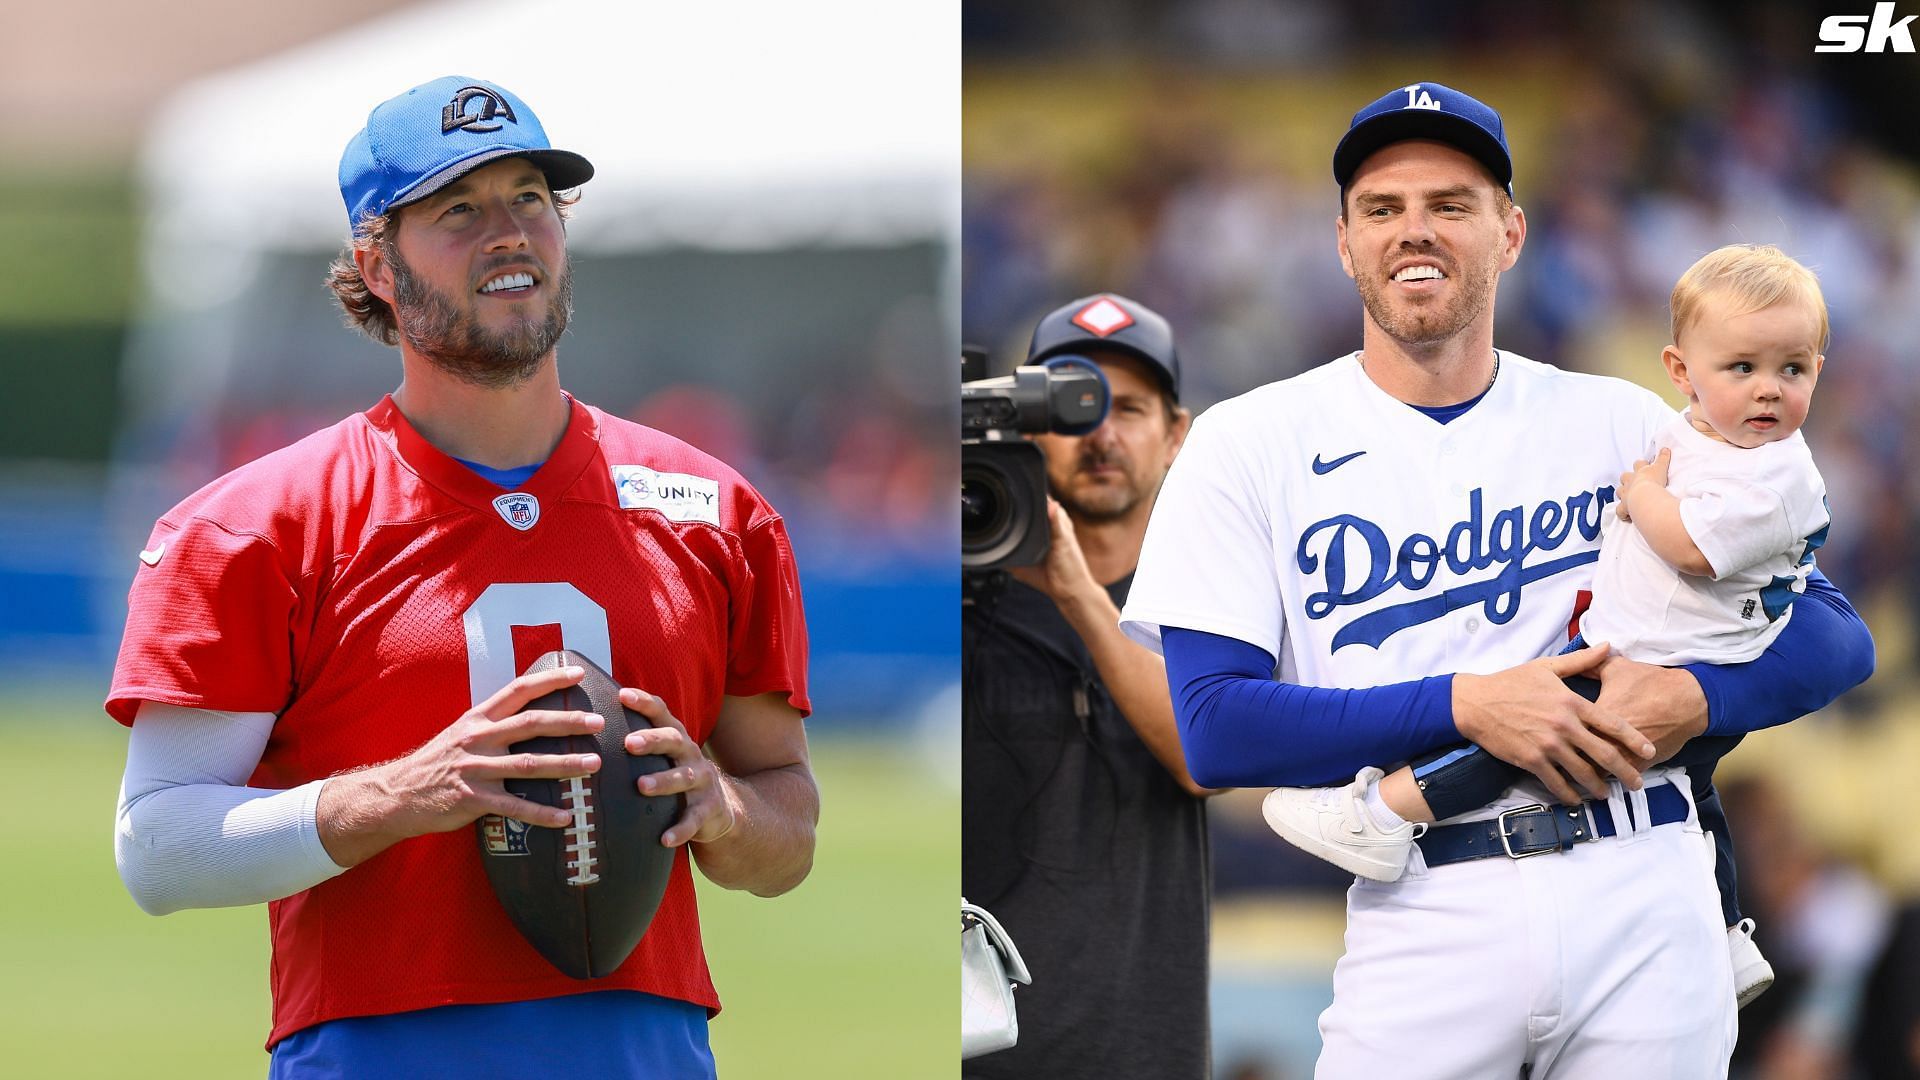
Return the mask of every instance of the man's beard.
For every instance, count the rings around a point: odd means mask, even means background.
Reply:
[[[1370,274],[1355,274],[1356,283],[1368,316],[1390,337],[1403,345],[1418,346],[1434,344],[1451,339],[1490,308],[1495,274],[1490,272],[1478,277],[1465,277],[1459,264],[1445,265],[1451,260],[1439,260],[1455,288],[1450,298],[1441,307],[1394,304],[1386,294],[1391,282]]]
[[[564,333],[571,316],[571,267],[564,265],[558,278],[549,280],[551,296],[544,319],[518,321],[506,331],[488,330],[471,314],[463,316],[451,296],[437,291],[414,273],[394,249],[387,253],[395,271],[395,319],[403,338],[423,357],[446,373],[471,384],[492,389],[510,387],[530,378]]]
[[[1120,520],[1132,512],[1149,493],[1140,490],[1125,461],[1115,458],[1083,457],[1076,461],[1074,472],[1067,477],[1069,483],[1089,464],[1101,463],[1118,465],[1125,482],[1119,486],[1105,485],[1094,487],[1083,496],[1074,488],[1051,484],[1053,497],[1076,521],[1104,523]]]

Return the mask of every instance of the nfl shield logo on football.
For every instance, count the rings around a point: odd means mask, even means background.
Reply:
[[[486,850],[489,855],[528,855],[527,835],[529,827],[526,823],[496,815],[487,815],[483,820],[483,833]]]
[[[507,523],[517,530],[524,531],[531,529],[539,520],[540,508],[537,499],[530,495],[513,491],[493,499],[493,505]]]

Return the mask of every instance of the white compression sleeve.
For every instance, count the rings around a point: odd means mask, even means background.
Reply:
[[[188,908],[247,905],[289,896],[343,872],[327,853],[317,831],[316,806],[324,778],[286,791],[242,787],[259,763],[276,719],[272,714],[202,710],[150,702],[142,702],[130,735],[127,763],[116,812],[115,859],[122,879],[140,909],[157,916]]]

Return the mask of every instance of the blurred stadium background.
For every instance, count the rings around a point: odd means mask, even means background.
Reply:
[[[1114,289],[1149,304],[1173,320],[1195,409],[1348,352],[1358,344],[1360,306],[1334,255],[1331,150],[1357,107],[1398,85],[1430,79],[1465,89],[1504,111],[1531,235],[1518,267],[1502,281],[1497,342],[1559,366],[1619,375],[1673,395],[1657,368],[1671,283],[1699,254],[1728,241],[1775,242],[1819,271],[1833,314],[1833,345],[1807,432],[1830,488],[1836,523],[1819,563],[1868,617],[1879,647],[1877,676],[1824,713],[1750,738],[1722,767],[1745,899],[1781,981],[1743,1015],[1735,1076],[1774,1078],[1920,1077],[1920,847],[1910,839],[1920,800],[1907,774],[1920,759],[1920,700],[1914,680],[1920,437],[1920,274],[1920,130],[1910,120],[1920,69],[1913,55],[1815,55],[1821,17],[1874,5],[1704,2],[1591,5],[1412,0],[968,0],[965,6],[963,333],[1010,365],[1043,312],[1073,296]],[[1308,1077],[1343,926],[1341,872],[1294,852],[1260,824],[1257,791],[1213,801],[1215,1075],[1246,1080]]]
[[[160,16],[127,0],[12,8],[0,44],[0,94],[12,118],[0,135],[0,217],[16,246],[0,272],[0,382],[10,407],[0,431],[0,730],[8,761],[63,781],[6,785],[0,816],[34,825],[1,831],[0,1073],[17,1076],[257,1077],[267,1016],[265,914],[249,908],[149,918],[136,910],[112,873],[109,827],[126,736],[101,713],[137,550],[158,513],[216,474],[372,403],[398,381],[394,356],[341,327],[320,277],[346,236],[334,175],[340,150],[375,102],[449,71],[498,80],[536,104],[552,138],[598,164],[569,232],[577,271],[576,321],[561,349],[564,382],[586,400],[683,437],[735,464],[786,513],[801,566],[814,650],[814,751],[825,803],[814,877],[778,902],[705,891],[709,947],[727,1008],[712,1035],[724,1076],[950,1076],[954,1057],[952,923],[958,857],[952,400],[958,213],[958,12],[844,0],[798,9],[452,0],[304,5],[185,0]]]

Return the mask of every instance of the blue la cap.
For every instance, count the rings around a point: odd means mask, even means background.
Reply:
[[[446,76],[420,85],[380,104],[370,113],[365,127],[350,140],[340,162],[339,179],[351,226],[357,230],[364,216],[377,216],[430,195],[475,168],[505,156],[524,156],[541,168],[555,191],[575,187],[593,177],[593,165],[579,154],[552,149],[539,119],[520,98],[496,84],[462,76]]]
[[[1116,294],[1108,293],[1082,297],[1054,310],[1040,320],[1031,339],[1027,364],[1044,363],[1048,358],[1090,347],[1114,348],[1144,360],[1175,403],[1179,400],[1180,364],[1170,324],[1162,316],[1134,300]]]
[[[1423,82],[1395,89],[1356,112],[1333,157],[1333,174],[1343,192],[1364,160],[1389,143],[1415,139],[1428,139],[1447,143],[1481,162],[1511,197],[1513,168],[1501,117],[1494,109],[1463,93],[1437,83]]]

